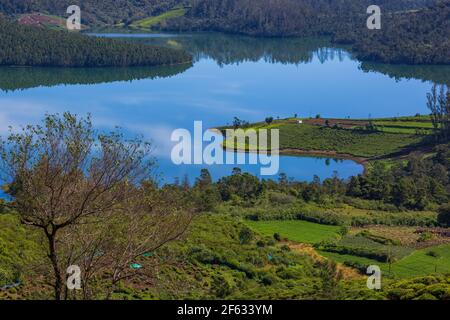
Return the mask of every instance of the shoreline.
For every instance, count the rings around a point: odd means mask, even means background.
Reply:
[[[353,161],[358,164],[362,165],[364,169],[363,174],[367,173],[370,158],[359,157],[348,154],[339,153],[335,151],[306,150],[289,148],[279,149],[279,155],[290,156],[297,156],[316,157],[334,159],[345,160],[349,160]],[[256,153],[260,152],[263,153],[267,153],[270,151],[266,150],[262,151],[258,150],[249,150],[241,148],[229,148],[224,145],[223,149],[230,152],[249,153]]]
[[[367,174],[369,163],[370,158],[360,157],[349,154],[341,153],[335,151],[323,150],[307,150],[292,148],[280,148],[279,151],[279,155],[292,156],[298,156],[317,157],[333,159],[346,160],[350,160],[354,162],[363,166],[363,174]],[[230,148],[222,144],[222,146],[225,151],[245,153],[256,152],[267,153],[269,150],[251,150],[240,148]],[[224,137],[222,131],[216,128],[211,128],[207,130],[219,134],[223,139]]]

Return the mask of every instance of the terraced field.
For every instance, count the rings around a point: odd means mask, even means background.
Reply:
[[[450,273],[450,242],[434,246],[432,241],[428,242],[430,246],[422,249],[416,249],[412,243],[404,244],[396,239],[389,239],[369,233],[353,232],[359,228],[353,228],[347,236],[340,236],[341,227],[335,226],[328,226],[304,221],[290,220],[283,221],[256,221],[246,222],[252,229],[265,235],[273,237],[276,232],[284,240],[314,245],[318,254],[339,263],[358,269],[362,272],[370,265],[378,265],[386,276],[393,278],[408,278],[438,273],[443,274]],[[400,231],[399,227],[391,227],[396,230],[392,234],[399,234],[400,239],[413,234],[414,228],[404,228]],[[385,225],[383,228],[392,228]]]
[[[446,244],[425,249],[417,250],[400,260],[392,263],[390,267],[388,263],[384,263],[373,259],[346,254],[341,254],[324,251],[319,251],[320,254],[337,262],[346,264],[351,263],[357,264],[362,266],[375,265],[379,266],[384,274],[391,277],[400,278],[409,278],[437,273],[447,274],[450,273],[450,244]],[[430,252],[438,253],[436,257],[430,255]]]

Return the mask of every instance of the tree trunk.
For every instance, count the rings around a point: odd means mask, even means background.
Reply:
[[[54,290],[55,300],[61,300],[62,296],[63,286],[63,281],[60,268],[58,261],[58,257],[56,251],[56,231],[54,230],[53,229],[51,233],[47,232],[46,233],[48,239],[49,245],[49,252],[48,256],[51,261],[51,262],[53,269],[55,278],[54,281]]]

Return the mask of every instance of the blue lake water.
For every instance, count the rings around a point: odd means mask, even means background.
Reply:
[[[194,120],[202,120],[204,128],[230,124],[235,116],[248,121],[260,121],[269,116],[284,118],[294,116],[307,117],[319,114],[323,117],[346,117],[359,118],[422,114],[427,113],[426,95],[434,82],[450,82],[450,68],[435,66],[412,67],[362,63],[354,59],[345,48],[334,48],[326,40],[274,39],[263,39],[217,34],[198,34],[194,35],[131,35],[132,41],[186,48],[195,56],[193,66],[183,66],[152,68],[68,69],[22,68],[0,68],[0,134],[6,135],[8,126],[16,127],[30,123],[38,123],[45,113],[70,111],[80,115],[92,114],[94,124],[103,131],[120,125],[128,134],[140,134],[153,141],[159,166],[158,171],[163,182],[169,182],[187,175],[191,181],[197,177],[201,168],[208,167],[215,179],[229,174],[234,166],[175,166],[169,158],[174,143],[169,140],[172,131],[178,128],[193,129]],[[314,174],[322,178],[331,177],[335,171],[343,178],[362,172],[362,166],[351,161],[336,161],[318,158],[281,156],[280,171],[297,180],[311,180]],[[239,166],[257,175],[260,167],[253,165]]]

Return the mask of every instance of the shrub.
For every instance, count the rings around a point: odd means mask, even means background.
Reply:
[[[439,253],[438,253],[434,251],[429,251],[425,254],[431,257],[438,258],[440,257]]]
[[[274,233],[274,235],[273,236],[276,241],[281,241],[282,239],[280,234],[278,233]]]
[[[233,287],[232,283],[226,278],[224,276],[220,275],[216,275],[213,279],[212,286],[215,293],[217,297],[222,298],[224,298],[232,293]]]
[[[253,237],[253,234],[251,230],[247,227],[243,227],[240,232],[239,235],[240,244],[246,244],[250,243]]]
[[[259,239],[256,243],[257,246],[261,248],[265,247],[265,245],[264,241],[260,240]]]
[[[295,202],[296,200],[297,199],[293,196],[287,194],[271,192],[269,195],[269,200],[271,203],[280,204],[291,204]]]
[[[344,236],[348,234],[349,230],[347,226],[342,226],[339,231],[339,235]]]
[[[450,203],[442,206],[438,209],[438,215],[437,219],[439,224],[444,227],[450,227]]]
[[[417,241],[418,242],[425,242],[431,239],[432,239],[433,236],[431,232],[424,232],[422,233],[421,233]]]
[[[261,279],[261,283],[266,286],[269,286],[273,284],[274,280],[274,278],[272,276],[268,275],[264,275]]]

